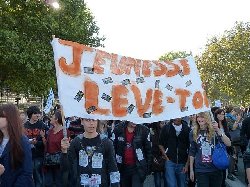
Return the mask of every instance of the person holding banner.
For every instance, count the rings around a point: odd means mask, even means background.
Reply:
[[[226,146],[231,146],[230,140],[219,127],[217,122],[211,122],[209,112],[202,112],[196,115],[196,123],[194,129],[190,133],[190,139],[192,140],[191,145],[189,152],[190,158],[190,179],[194,182],[194,171],[195,169],[195,174],[197,181],[197,187],[221,187],[223,176],[222,170],[215,167],[212,162],[212,158],[213,150],[215,145],[218,141],[222,141]]]
[[[32,164],[31,159],[32,161],[31,147],[28,139],[23,133],[23,126],[21,123],[20,115],[17,107],[13,104],[6,104],[0,106],[0,187],[15,187],[19,186],[28,187],[34,187],[34,183],[32,177]]]
[[[54,127],[50,129],[49,128],[47,137],[45,140],[45,132],[43,131],[40,132],[41,135],[45,145],[45,150],[44,169],[45,183],[45,187],[49,187],[54,185],[52,184],[55,183],[56,187],[60,187],[63,186],[62,181],[62,170],[60,170],[60,166],[61,146],[61,141],[64,137],[63,132],[63,127],[62,116],[60,111],[55,111],[51,119],[51,123]]]
[[[121,176],[121,187],[142,187],[147,175],[151,172],[152,158],[152,154],[150,138],[150,132],[147,127],[140,124],[135,124],[131,122],[125,121],[127,122],[122,122],[115,127],[114,132],[115,135],[114,144],[116,156],[116,159]]]
[[[73,186],[76,187],[80,186],[91,187],[118,187],[120,180],[120,174],[117,167],[115,159],[114,149],[111,141],[107,138],[101,139],[97,131],[98,120],[88,119],[81,119],[85,131],[83,134],[79,135],[73,139],[70,144],[68,138],[64,138],[61,142],[61,151],[62,149],[61,165],[63,170],[67,170],[71,172],[76,174],[76,179],[71,180],[69,186]]]

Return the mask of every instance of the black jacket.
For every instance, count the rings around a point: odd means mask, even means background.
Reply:
[[[250,140],[250,116],[246,118],[245,118],[242,123],[241,134],[240,132],[242,140],[244,140],[245,136],[247,139],[248,140]]]
[[[135,129],[135,133],[134,138],[132,144],[133,147],[136,160],[136,168],[140,177],[145,179],[146,175],[149,174],[152,162],[151,144],[150,139],[150,133],[148,128],[142,125],[138,124]],[[122,160],[121,162],[117,160],[117,164],[120,172],[122,175],[124,163],[124,153],[126,144],[125,140],[126,140],[125,136],[125,132],[127,127],[127,123],[121,123],[116,126],[114,130],[115,138],[114,143],[116,158],[121,156]],[[143,158],[142,160],[138,160],[136,152],[135,149],[140,149],[142,150]]]
[[[62,170],[70,171],[70,186],[80,187],[80,175],[83,174],[87,174],[91,177],[91,174],[97,174],[101,175],[101,183],[100,187],[110,187],[109,183],[110,173],[113,172],[118,172],[118,169],[116,163],[113,145],[112,146],[112,141],[107,138],[103,139],[100,138],[100,143],[96,150],[97,153],[102,153],[103,157],[102,168],[92,168],[90,163],[89,163],[87,167],[85,167],[79,166],[79,152],[83,150],[82,146],[84,146],[85,148],[83,141],[83,135],[78,135],[77,137],[73,139],[71,143],[67,154],[62,154],[61,161],[61,166]],[[117,187],[119,186],[119,182],[117,183],[111,183],[111,187]]]
[[[181,164],[185,164],[187,162],[188,156],[188,152],[190,144],[189,137],[190,128],[188,127],[186,123],[182,123],[182,129],[179,135],[177,137],[176,135],[176,131],[173,125],[172,126],[172,122],[169,122],[168,124],[163,127],[161,133],[160,132],[160,137],[159,144],[163,146],[166,151],[166,154],[171,161],[175,163]]]
[[[35,138],[37,141],[37,142],[33,147],[33,144],[31,148],[32,152],[32,159],[39,158],[43,158],[44,156],[44,144],[41,136],[40,133],[41,130],[45,130],[46,129],[45,124],[41,121],[37,121],[36,123],[32,124],[28,121],[24,124],[25,132],[26,134],[29,139],[31,139]]]

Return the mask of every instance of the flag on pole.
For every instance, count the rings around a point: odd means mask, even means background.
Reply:
[[[45,114],[48,114],[50,111],[53,105],[54,99],[54,94],[52,89],[51,87],[47,100],[46,105],[43,111],[44,111]]]

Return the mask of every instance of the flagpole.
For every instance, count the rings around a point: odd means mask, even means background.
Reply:
[[[61,110],[61,113],[63,125],[63,134],[64,138],[67,138],[67,130],[65,120],[64,111],[62,105],[60,105],[61,107],[60,106]]]

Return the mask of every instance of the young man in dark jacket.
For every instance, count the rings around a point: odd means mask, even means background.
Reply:
[[[165,175],[168,187],[186,187],[186,174],[188,170],[188,152],[190,143],[189,142],[189,135],[190,129],[185,122],[180,119],[182,118],[175,118],[177,119],[170,120],[170,122],[166,125],[165,125],[160,134],[159,147],[162,153],[166,160],[165,165]]]
[[[114,143],[116,158],[117,163],[119,170],[121,174],[121,187],[142,187],[147,174],[149,174],[152,161],[151,145],[150,138],[150,133],[148,128],[144,126],[139,124],[135,124],[131,122],[122,122],[115,127],[114,132],[115,136]]]
[[[74,138],[69,144],[69,138],[64,138],[61,142],[62,156],[61,165],[63,170],[69,171],[72,173],[72,177],[70,180],[70,186],[75,187],[81,186],[96,187],[119,187],[120,177],[116,163],[113,145],[112,146],[112,141],[107,138],[102,140],[96,130],[98,122],[98,120],[86,119],[81,119],[82,123],[84,126],[84,133]]]

